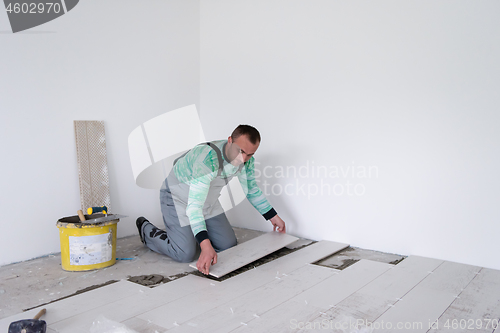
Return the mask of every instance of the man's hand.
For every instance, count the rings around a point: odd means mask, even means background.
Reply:
[[[285,222],[277,215],[274,216],[274,217],[270,219],[271,222],[273,226],[273,231],[279,230],[278,231],[281,233],[286,233],[286,229]]]
[[[201,253],[196,265],[198,270],[204,274],[207,275],[209,274],[209,270],[210,266],[217,263],[217,254],[213,248],[209,239],[205,239],[200,243]]]

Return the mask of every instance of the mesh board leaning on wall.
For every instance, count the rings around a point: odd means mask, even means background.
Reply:
[[[104,205],[108,207],[108,211],[111,211],[110,203],[109,182],[107,162],[104,123],[103,121],[74,121],[77,157],[79,177],[81,208],[84,212],[90,207],[102,206]]]

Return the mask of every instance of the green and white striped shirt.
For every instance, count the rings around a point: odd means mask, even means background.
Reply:
[[[175,177],[181,182],[189,185],[189,192],[186,212],[192,229],[195,236],[202,231],[206,231],[206,225],[203,213],[203,209],[210,188],[210,184],[217,176],[219,168],[219,163],[217,152],[208,145],[198,145],[193,148],[183,157],[178,160],[174,166]],[[236,175],[248,200],[267,220],[271,218],[277,214],[260,189],[255,179],[254,164],[254,158],[253,156],[247,161],[239,173],[239,167],[231,164],[224,150],[227,140],[212,141],[212,143],[220,149],[223,157],[223,171],[220,176],[223,179]]]

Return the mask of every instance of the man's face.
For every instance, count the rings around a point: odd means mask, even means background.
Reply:
[[[249,140],[247,135],[241,135],[233,141],[231,137],[228,138],[228,150],[227,155],[233,165],[237,166],[243,163],[248,161],[253,155],[259,147],[260,141],[253,145]]]

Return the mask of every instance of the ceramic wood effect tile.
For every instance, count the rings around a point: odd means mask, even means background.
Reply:
[[[309,288],[334,275],[339,274],[337,270],[316,265],[308,264],[298,269],[288,273],[277,273],[274,280],[245,294],[231,300],[196,317],[181,325],[178,328],[184,332],[228,332],[240,326],[242,322],[247,322],[258,317],[258,313],[264,313]],[[192,326],[193,322],[196,326]]]
[[[473,266],[445,261],[434,270],[429,272],[428,276],[418,284],[400,300],[394,303],[392,307],[373,322],[373,327],[379,327],[376,332],[394,332],[394,330],[398,330],[406,332],[427,332],[430,328],[431,323],[440,317],[452,303],[460,293],[475,277],[480,268]]]
[[[372,323],[385,312],[414,287],[429,275],[429,271],[436,269],[444,261],[416,256],[410,256],[371,282],[336,305],[335,307],[319,315],[312,321],[314,326],[326,322],[329,327],[338,327],[338,332],[342,332],[341,327],[348,325],[352,322],[356,324],[360,327]],[[306,332],[308,330],[305,329],[300,331]]]
[[[282,303],[278,306],[264,313],[258,313],[259,317],[241,325],[241,326],[233,332],[281,332],[297,330],[306,323],[314,320],[319,314],[324,313],[349,296],[375,279],[390,269],[393,265],[366,260],[361,260],[342,271],[338,274],[326,279],[301,293]]]
[[[500,271],[491,269],[483,268],[455,299],[440,317],[429,333],[446,332],[492,332],[492,329],[500,330]]]
[[[23,319],[33,318],[41,308],[46,308],[47,312],[41,319],[45,320],[49,326],[54,323],[112,302],[120,300],[138,292],[140,290],[146,291],[150,289],[127,281],[118,281],[118,282],[105,286],[74,296],[52,303],[43,306],[23,313],[0,320],[0,331],[7,331],[10,322]]]
[[[314,244],[282,257],[224,281],[219,284],[214,283],[212,287],[197,293],[185,297],[175,304],[168,304],[153,310],[138,317],[139,318],[152,321],[160,326],[170,329],[182,324],[210,310],[251,291],[274,280],[276,276],[283,273],[287,274],[311,262],[317,261],[348,246],[347,244],[324,241]],[[321,268],[327,270],[328,268]]]
[[[217,263],[210,267],[209,274],[215,277],[219,278],[233,271],[261,258],[286,246],[298,240],[298,238],[290,235],[276,232],[270,232],[228,249],[217,254]],[[193,268],[196,268],[196,261],[188,265]]]

